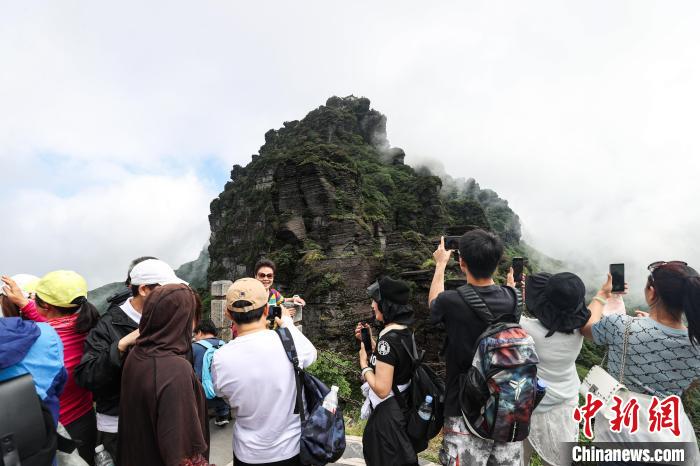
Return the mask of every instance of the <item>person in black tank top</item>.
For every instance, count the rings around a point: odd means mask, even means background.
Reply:
[[[359,357],[364,379],[369,387],[369,398],[372,410],[363,434],[363,454],[367,466],[412,466],[418,464],[417,457],[406,432],[406,404],[404,394],[410,383],[412,372],[411,359],[402,342],[410,348],[412,344],[412,331],[408,326],[413,323],[413,309],[408,305],[410,290],[406,283],[385,277],[368,288],[376,319],[384,324],[384,328],[368,354],[362,343]],[[361,327],[369,328],[368,324],[358,324],[356,331],[356,338],[361,341]]]

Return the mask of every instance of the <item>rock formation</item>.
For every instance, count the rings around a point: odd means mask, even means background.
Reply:
[[[427,311],[427,291],[432,273],[432,252],[441,234],[462,234],[468,226],[493,229],[507,242],[509,254],[519,249],[520,229],[518,218],[493,191],[480,189],[474,180],[441,179],[425,169],[414,169],[404,163],[405,151],[390,146],[386,133],[386,116],[371,108],[368,98],[334,97],[299,121],[285,122],[282,128],[265,133],[265,143],[246,167],[235,165],[223,192],[211,204],[211,224],[209,281],[250,276],[255,262],[262,257],[272,258],[279,268],[274,284],[284,294],[299,293],[308,302],[304,317],[304,332],[318,343],[333,348],[350,348],[352,331],[357,321],[369,317],[371,308],[364,289],[382,273],[404,278],[412,283],[418,326],[423,328]],[[435,357],[439,330],[427,329],[418,333]],[[452,278],[458,278],[457,270],[452,268]]]

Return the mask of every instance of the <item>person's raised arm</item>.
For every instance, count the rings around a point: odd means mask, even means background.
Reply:
[[[25,297],[22,291],[15,281],[8,276],[2,276],[1,281],[2,279],[3,290],[5,294],[10,300],[14,304],[19,308],[23,316],[28,319],[37,322],[45,322],[48,320],[37,311],[35,302]]]
[[[445,270],[452,254],[452,250],[445,250],[444,237],[441,237],[440,243],[433,255],[435,262],[435,270],[428,297],[428,306],[430,307],[439,294],[444,291]]]
[[[24,294],[19,286],[11,277],[7,276],[1,276],[2,284],[2,289],[4,293],[10,300],[16,306],[21,309],[27,306],[30,300],[24,296]]]
[[[593,340],[592,331],[593,325],[600,321],[603,316],[603,312],[608,299],[612,298],[612,276],[608,272],[606,281],[590,302],[588,307],[591,313],[591,315],[587,323],[580,330],[584,337],[590,340]]]
[[[37,309],[36,304],[34,300],[29,300],[25,306],[20,308],[23,317],[36,322],[49,322]]]

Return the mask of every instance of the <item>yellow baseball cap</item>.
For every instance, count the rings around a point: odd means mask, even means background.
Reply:
[[[87,297],[88,290],[86,281],[82,276],[73,271],[59,270],[48,273],[40,279],[35,288],[36,295],[43,301],[54,306],[61,307],[74,307],[78,305],[73,302],[77,297]]]
[[[259,280],[252,278],[242,278],[233,283],[227,291],[226,296],[227,309],[233,312],[239,312],[244,313],[264,307],[268,303],[269,293],[264,286]],[[246,306],[238,307],[233,305],[241,302],[247,302]]]

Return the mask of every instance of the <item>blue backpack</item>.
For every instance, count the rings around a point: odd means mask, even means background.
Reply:
[[[300,368],[297,354],[291,332],[285,328],[278,328],[276,331],[281,340],[288,358],[292,364],[295,372],[296,386],[296,400],[294,414],[299,414],[301,422],[300,453],[300,463],[305,466],[322,466],[340,459],[346,447],[344,421],[342,410],[339,405],[334,414],[322,407],[325,396],[331,391],[322,381]]]
[[[214,346],[209,342],[205,340],[194,342],[200,345],[206,349],[205,354],[204,352],[202,363],[202,374],[201,383],[203,387],[205,395],[207,399],[213,399],[217,397],[215,393],[211,375],[211,368],[214,352],[223,346],[225,342],[219,339],[218,345]]]

